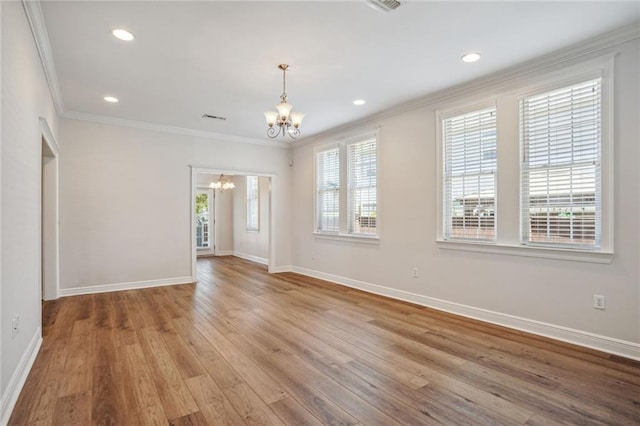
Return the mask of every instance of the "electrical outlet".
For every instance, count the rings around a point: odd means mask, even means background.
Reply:
[[[413,274],[413,278],[418,278],[418,269],[419,268],[415,267],[413,269],[412,267]]]
[[[20,326],[20,320],[19,316],[15,316],[12,320],[12,339],[14,339],[19,332]]]
[[[594,309],[606,310],[605,309],[605,296],[603,295],[599,295],[595,294],[593,297],[593,305]]]

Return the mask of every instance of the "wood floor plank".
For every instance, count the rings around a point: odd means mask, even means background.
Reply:
[[[167,332],[162,333],[161,336],[170,355],[181,374],[184,379],[201,375],[205,373],[205,369],[197,357],[176,331],[171,330]]]
[[[302,424],[503,425],[640,425],[640,362],[395,300],[293,273],[269,274],[265,266],[231,256],[198,259],[198,283],[73,297],[43,303],[43,343],[9,420],[9,425],[93,424],[97,425]]]
[[[91,391],[92,383],[92,371],[94,359],[93,336],[95,330],[91,319],[89,318],[75,321],[67,352],[68,358],[65,367],[64,373],[60,378],[62,381],[60,386],[59,395],[61,397],[87,391]]]
[[[174,419],[198,411],[198,407],[188,389],[184,380],[166,348],[158,331],[153,328],[147,328],[139,331],[139,335],[142,349],[150,370],[163,407],[166,414],[169,419]]]
[[[151,371],[147,367],[147,363],[144,352],[138,344],[125,346],[120,348],[122,355],[123,362],[121,366],[122,370],[122,380],[121,384],[124,391],[125,400],[127,407],[126,417],[131,420],[132,424],[151,425],[156,425],[165,424],[168,418],[163,408],[158,391],[155,386]]]
[[[119,391],[121,377],[116,373],[117,366],[115,363],[111,365],[95,365],[93,371],[93,385],[91,397],[91,416],[93,425],[117,425],[125,423],[125,419],[123,415],[126,411],[126,404],[123,398],[124,394]]]
[[[131,319],[129,312],[127,308],[126,298],[123,292],[114,292],[109,293],[111,300],[111,305],[114,311],[114,335],[117,346],[121,346],[139,343]]]
[[[208,374],[187,379],[187,385],[201,410],[204,417],[213,424],[217,423],[232,426],[239,425],[244,425],[244,422],[222,391]]]
[[[290,396],[270,404],[270,407],[285,424],[292,425],[320,426],[323,424],[305,408],[293,398]]]
[[[203,414],[199,411],[197,412],[191,413],[182,417],[175,419],[170,420],[169,423],[170,426],[209,426],[210,424]]]
[[[196,329],[192,323],[183,318],[173,320],[174,326],[186,342],[186,343],[193,351],[197,355],[200,362],[220,388],[232,387],[244,381],[235,369],[231,365],[200,332]]]
[[[224,389],[224,393],[244,421],[246,425],[250,426],[265,425],[285,425],[280,419],[258,396],[247,384],[242,383],[232,387]]]
[[[58,426],[83,426],[91,424],[91,397],[89,391],[68,395],[58,398],[53,416],[53,425]]]

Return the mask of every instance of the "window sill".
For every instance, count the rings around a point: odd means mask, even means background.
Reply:
[[[380,240],[379,236],[354,235],[350,234],[332,234],[326,233],[314,232],[314,237],[319,239],[323,239],[339,241],[346,241],[367,244],[379,244]]]
[[[613,257],[613,252],[578,250],[563,248],[558,248],[534,246],[497,244],[492,242],[475,242],[463,241],[435,240],[439,248],[449,250],[456,250],[506,255],[552,259],[606,264],[610,263]]]

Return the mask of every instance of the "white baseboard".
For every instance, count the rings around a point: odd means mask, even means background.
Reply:
[[[235,253],[231,250],[217,250],[214,255],[217,256],[230,256],[234,254]]]
[[[301,274],[372,293],[404,301],[479,320],[498,325],[598,350],[636,360],[640,360],[640,344],[547,323],[460,304],[417,294],[317,271],[293,266],[292,271]]]
[[[233,251],[232,255],[240,258],[258,263],[265,265],[269,265],[269,261],[268,259],[252,255],[239,252],[235,251]]]
[[[194,278],[190,276],[183,277],[180,277],[164,279],[130,282],[111,284],[80,287],[60,289],[59,293],[61,297],[109,292],[127,290],[173,285],[191,283],[195,282]]]
[[[290,265],[286,265],[282,266],[278,266],[270,267],[268,272],[271,273],[280,273],[291,272],[293,271],[293,267]]]
[[[7,425],[15,405],[38,353],[42,342],[42,334],[41,327],[38,327],[28,346],[20,360],[14,372],[0,401],[0,425]]]

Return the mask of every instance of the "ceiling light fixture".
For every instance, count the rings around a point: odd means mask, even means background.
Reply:
[[[223,174],[221,174],[217,180],[212,181],[209,185],[209,187],[215,189],[219,189],[223,191],[227,189],[231,189],[235,188],[235,184],[231,181],[226,178],[225,178]]]
[[[366,103],[365,100],[359,99],[358,100],[354,100],[353,103],[354,105],[359,106],[364,105]]]
[[[470,63],[475,62],[479,60],[481,56],[480,53],[475,52],[471,52],[463,55],[461,58],[463,62]]]
[[[112,31],[113,36],[121,40],[126,41],[131,41],[135,38],[133,34],[130,32],[126,30],[122,29],[116,29]]]
[[[269,111],[264,113],[268,125],[267,134],[270,138],[274,138],[278,136],[287,134],[294,140],[300,133],[299,127],[305,115],[299,112],[291,112],[293,106],[287,102],[286,85],[286,72],[290,66],[286,64],[281,64],[277,67],[283,71],[283,91],[280,97],[281,101],[276,107],[277,111]]]
[[[112,103],[116,103],[120,101],[116,98],[111,96],[105,96],[103,99],[107,102]]]

